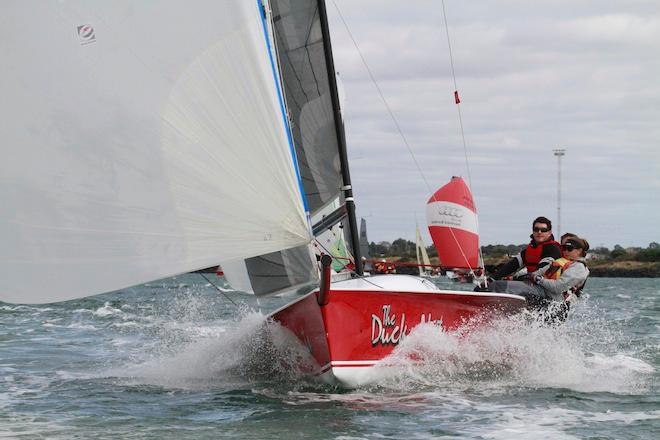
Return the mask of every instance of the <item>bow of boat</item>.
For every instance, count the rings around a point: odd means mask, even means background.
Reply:
[[[355,387],[373,381],[373,367],[388,356],[417,325],[431,322],[446,331],[455,329],[478,317],[483,322],[494,317],[515,313],[523,309],[526,303],[524,298],[516,295],[499,293],[441,290],[430,281],[419,277],[403,275],[383,275],[379,276],[352,279],[331,284],[323,305],[319,304],[319,288],[272,313],[271,318],[290,331],[305,345],[316,362],[318,369],[312,373],[319,375],[324,381]]]

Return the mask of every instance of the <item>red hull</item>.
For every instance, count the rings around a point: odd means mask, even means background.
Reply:
[[[511,295],[500,295],[445,291],[412,292],[365,290],[330,290],[327,306],[318,306],[316,299],[318,290],[272,314],[273,319],[293,332],[308,348],[318,364],[318,373],[324,374],[332,370],[334,377],[338,376],[337,369],[345,367],[370,367],[390,354],[412,329],[420,323],[434,321],[447,330],[455,329],[476,316],[490,316],[513,313],[523,308],[525,304],[524,298]]]

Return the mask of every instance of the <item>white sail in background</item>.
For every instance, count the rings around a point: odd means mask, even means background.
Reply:
[[[81,2],[12,2],[2,5],[0,49],[0,92],[1,148],[0,175],[0,300],[24,303],[50,302],[83,297],[210,266],[220,261],[251,257],[307,244],[311,239],[297,176],[258,2],[238,0],[211,1]]]
[[[426,275],[430,273],[430,260],[422,239],[421,233],[418,225],[416,225],[416,247],[417,261],[420,275]]]

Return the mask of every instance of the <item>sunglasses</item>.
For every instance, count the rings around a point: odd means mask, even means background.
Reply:
[[[581,249],[576,247],[572,244],[570,243],[566,243],[568,244],[561,245],[562,249],[563,249],[569,252],[574,250],[575,249]]]
[[[544,228],[534,227],[533,230],[533,232],[543,232],[543,233],[551,231],[550,230],[550,228]]]

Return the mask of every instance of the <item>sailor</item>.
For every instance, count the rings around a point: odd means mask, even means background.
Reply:
[[[566,243],[562,247],[562,253],[560,258],[528,275],[528,281],[494,281],[489,287],[494,292],[517,294],[526,297],[529,306],[542,309],[553,303],[563,306],[558,309],[559,314],[555,317],[564,320],[571,301],[576,294],[585,284],[589,274],[585,259],[589,246],[587,240],[577,237],[566,238]]]
[[[386,274],[386,260],[383,259],[374,263],[374,270],[376,274]]]
[[[549,264],[554,260],[560,258],[561,254],[560,245],[554,238],[552,231],[552,225],[550,220],[542,216],[536,218],[532,224],[532,233],[530,236],[531,240],[527,247],[497,270],[492,276],[493,279],[498,280],[502,279],[514,274],[522,268],[526,268],[528,275]]]
[[[570,299],[578,298],[581,296],[582,292],[583,289],[586,284],[586,280],[580,285],[575,287],[572,292],[572,298]],[[560,240],[561,246],[565,245],[570,238],[577,238],[579,237],[575,234],[568,232],[562,235]]]

